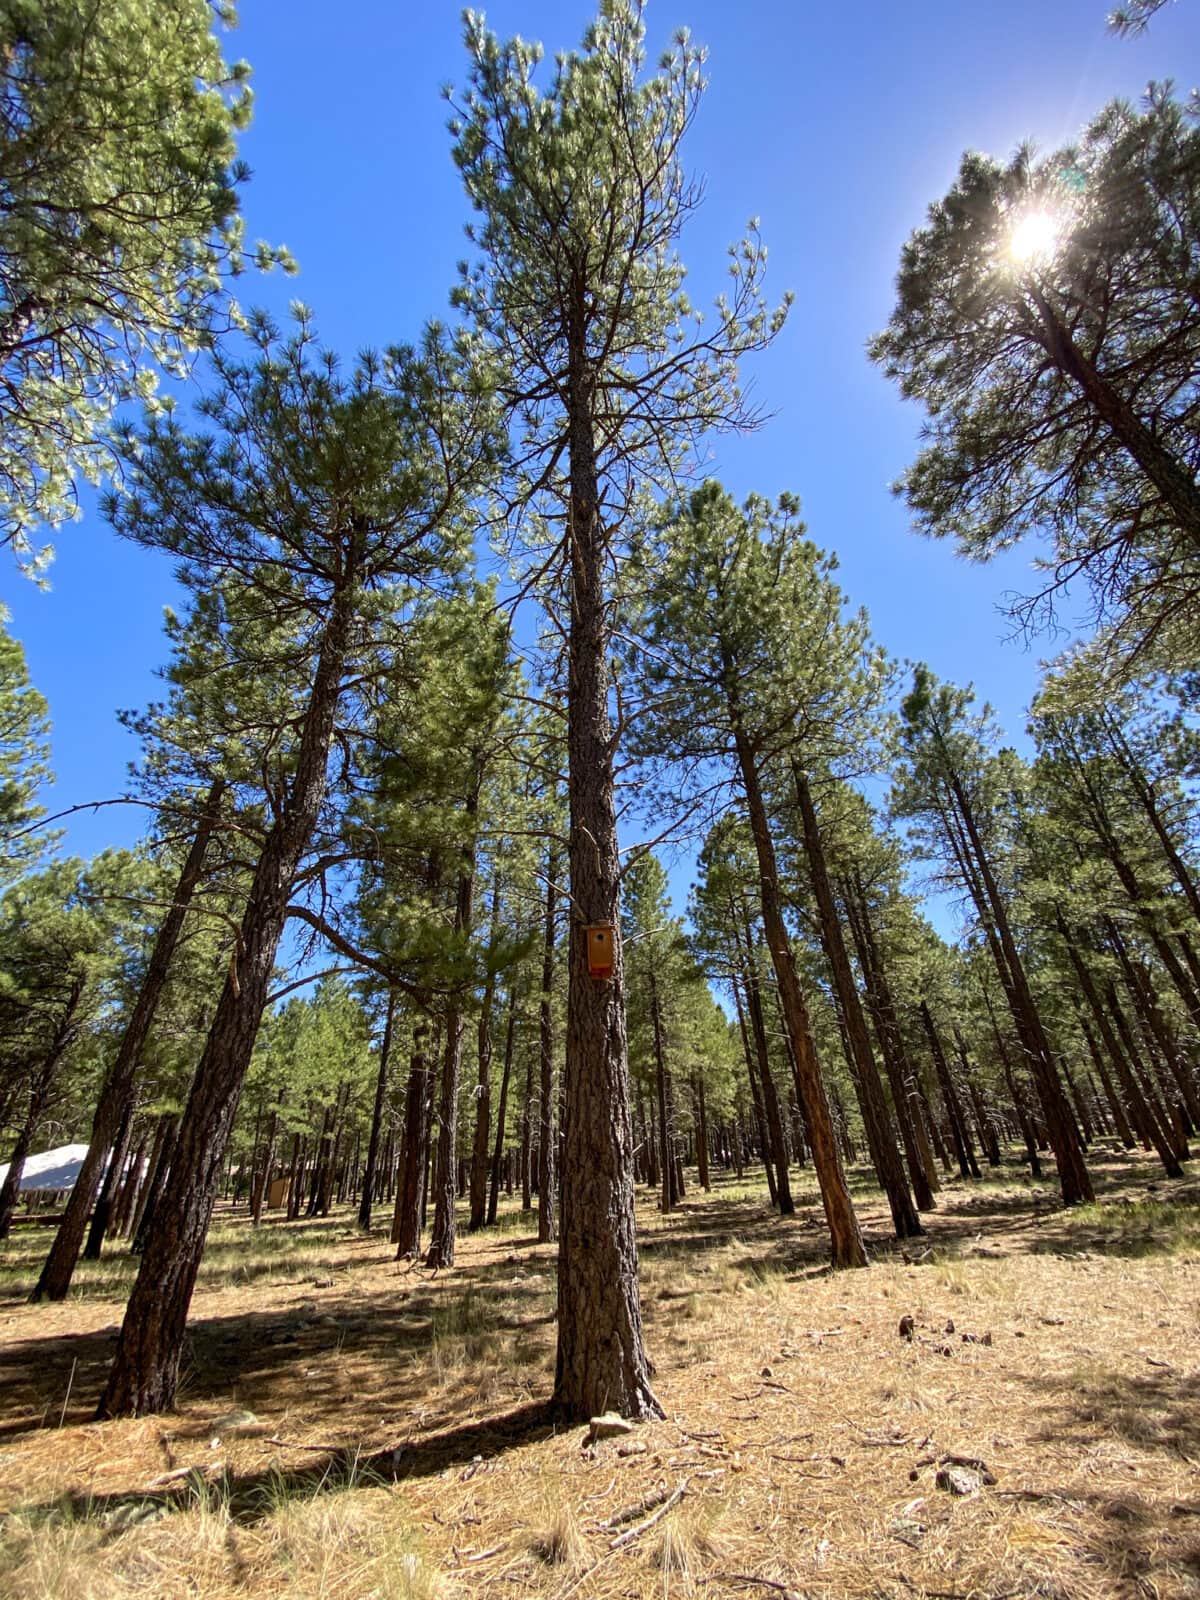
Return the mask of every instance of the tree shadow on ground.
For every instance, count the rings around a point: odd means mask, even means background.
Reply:
[[[1067,1379],[1028,1375],[1023,1381],[1040,1400],[1045,1419],[1042,1431],[1033,1437],[1049,1442],[1069,1440],[1084,1450],[1115,1439],[1143,1451],[1163,1451],[1190,1463],[1200,1460],[1200,1373],[1183,1373],[1165,1365],[1141,1377],[1111,1370],[1075,1371]]]
[[[55,1516],[110,1524],[115,1538],[134,1521],[194,1508],[199,1504],[224,1506],[233,1522],[246,1527],[266,1519],[283,1502],[368,1487],[426,1478],[457,1470],[460,1481],[487,1474],[494,1462],[511,1450],[546,1439],[559,1430],[560,1422],[552,1403],[530,1402],[479,1421],[446,1429],[416,1440],[406,1440],[367,1455],[350,1446],[323,1454],[317,1462],[295,1468],[272,1468],[238,1475],[228,1471],[215,1483],[196,1477],[158,1489],[98,1495],[92,1493],[60,1496],[45,1505],[22,1508],[33,1517]]]
[[[268,1412],[296,1402],[296,1377],[305,1374],[300,1394],[309,1425],[335,1429],[353,1376],[355,1400],[391,1406],[398,1362],[429,1356],[436,1342],[456,1344],[456,1352],[469,1359],[497,1355],[499,1341],[522,1342],[553,1320],[553,1308],[545,1304],[553,1279],[516,1279],[509,1263],[487,1263],[438,1280],[432,1274],[396,1274],[387,1289],[374,1289],[369,1303],[348,1284],[342,1293],[332,1286],[288,1306],[264,1311],[198,1317],[189,1322],[181,1370],[180,1397],[187,1406],[237,1396]],[[0,1384],[5,1396],[0,1439],[52,1424],[89,1422],[112,1360],[118,1331],[115,1324],[95,1332],[39,1336],[0,1345]],[[196,1435],[212,1431],[211,1420],[195,1423]],[[453,1386],[443,1379],[442,1401],[453,1398]],[[464,1371],[459,1387],[470,1389],[471,1374]],[[186,1421],[177,1434],[187,1437]]]
[[[1042,1425],[1030,1440],[1075,1446],[1081,1455],[1102,1445],[1109,1459],[1110,1486],[1084,1490],[1075,1485],[1054,1489],[1016,1491],[1020,1498],[1086,1509],[1093,1514],[1083,1535],[1088,1561],[1102,1567],[1122,1585],[1120,1593],[1157,1594],[1156,1582],[1172,1567],[1200,1592],[1200,1492],[1176,1504],[1148,1498],[1137,1490],[1138,1467],[1132,1453],[1161,1452],[1190,1464],[1200,1458],[1200,1374],[1164,1369],[1140,1376],[1105,1369],[1056,1378],[1028,1374],[1024,1381],[1040,1402]],[[1130,1446],[1131,1456],[1127,1468],[1112,1456],[1114,1443]]]
[[[856,1207],[871,1260],[917,1262],[949,1256],[1009,1257],[1055,1254],[1071,1257],[1084,1253],[1120,1257],[1139,1257],[1171,1251],[1176,1245],[1168,1231],[1156,1229],[1153,1219],[1137,1224],[1139,1204],[1185,1207],[1200,1203],[1200,1179],[1167,1182],[1145,1154],[1098,1146],[1092,1152],[1092,1172],[1102,1213],[1081,1217],[1077,1209],[1064,1206],[1051,1176],[1033,1184],[1020,1163],[989,1171],[982,1181],[949,1176],[939,1192],[937,1208],[922,1215],[924,1235],[897,1241],[882,1194],[876,1186],[856,1195]],[[707,1251],[744,1241],[754,1252],[723,1264],[736,1271],[759,1274],[777,1272],[805,1280],[829,1270],[828,1239],[819,1198],[801,1186],[806,1173],[794,1187],[796,1214],[783,1218],[761,1201],[713,1198],[692,1206],[686,1201],[654,1230],[639,1236],[639,1252],[646,1261],[698,1258]]]

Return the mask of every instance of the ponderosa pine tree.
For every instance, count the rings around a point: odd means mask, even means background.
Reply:
[[[185,582],[203,598],[231,585],[265,618],[288,617],[294,653],[289,665],[303,672],[290,736],[273,747],[274,780],[265,797],[269,822],[253,870],[231,964],[199,1063],[100,1407],[100,1415],[139,1414],[173,1404],[185,1322],[227,1144],[302,862],[322,810],[335,729],[347,685],[371,681],[395,655],[416,590],[436,586],[460,563],[468,535],[463,513],[500,447],[490,400],[465,355],[432,329],[419,352],[403,349],[363,357],[350,378],[339,376],[335,359],[318,351],[307,322],[285,343],[264,319],[256,324],[257,358],[213,357],[213,387],[200,408],[216,431],[190,435],[173,416],[150,417],[140,435],[129,435],[126,489],[109,507],[117,530],[138,542],[173,552]]]
[[[913,688],[902,704],[892,801],[893,814],[910,820],[928,856],[941,861],[948,880],[969,896],[992,954],[1052,1142],[1064,1202],[1074,1205],[1094,1198],[1074,1118],[1066,1099],[1047,1031],[1035,1002],[1022,953],[1015,937],[1007,889],[1001,882],[998,835],[1012,816],[1001,767],[990,749],[992,732],[986,707],[981,715],[971,714],[972,692],[940,684],[925,666],[915,668]]]
[[[196,829],[149,954],[145,974],[114,1059],[100,1093],[89,1136],[88,1149],[78,1173],[51,1248],[31,1297],[32,1301],[66,1298],[89,1216],[99,1194],[104,1170],[132,1095],[140,1056],[163,994],[193,895],[199,884],[211,835],[217,824],[226,782],[215,779],[200,807]],[[107,1219],[99,1217],[97,1230],[102,1236]]]
[[[896,906],[903,902],[903,854],[896,836],[886,834],[872,808],[856,790],[844,783],[826,784],[822,815],[824,850],[836,900],[835,913],[857,961],[862,998],[891,1091],[892,1107],[902,1142],[918,1210],[933,1209],[938,1182],[915,1067],[908,1055],[897,1013],[883,949]]]
[[[383,1008],[383,1030],[377,1049],[375,1089],[358,1212],[358,1226],[369,1232],[379,1171],[384,1117],[390,1085],[390,1072],[397,1017],[397,997],[394,988],[387,988]],[[269,1180],[270,1159],[268,1155],[266,1176]]]
[[[1039,750],[1037,769],[1045,811],[1063,839],[1107,865],[1096,886],[1107,899],[1130,911],[1184,1006],[1193,1030],[1200,1033],[1200,874],[1189,859],[1189,795],[1163,762],[1170,742],[1162,717],[1153,719],[1149,732],[1136,730],[1134,696],[1129,692],[1099,707],[1075,704],[1069,680],[1053,674],[1036,701],[1031,726]]]
[[[1170,0],[1128,0],[1128,3],[1109,13],[1108,18],[1109,29],[1124,36],[1136,37],[1145,31],[1154,15],[1167,4]]]
[[[0,887],[4,887],[36,864],[49,843],[44,830],[33,831],[44,810],[37,798],[39,790],[50,780],[48,707],[44,699],[30,683],[23,648],[4,626],[8,616],[0,607]]]
[[[544,780],[529,769],[541,760],[543,743],[534,719],[528,719],[519,704],[514,704],[502,724],[483,800],[484,848],[481,853],[491,906],[478,1015],[473,1131],[469,1183],[469,1226],[474,1231],[496,1221],[491,1197],[499,1182],[497,1151],[503,1151],[508,1096],[516,1022],[512,999],[515,988],[526,986],[533,961],[545,962],[544,888],[535,866],[544,846],[537,835],[545,817],[541,803]],[[557,1237],[552,1158],[549,1185],[539,1184],[539,1237],[543,1210],[551,1230],[546,1237]],[[552,1085],[541,1094],[543,1109],[552,1098]],[[499,1095],[494,1093],[498,1057],[500,1061]]]
[[[652,851],[644,851],[626,869],[623,891],[622,914],[622,939],[627,949],[626,972],[631,1012],[639,998],[652,1068],[651,1092],[657,1100],[660,1183],[660,1212],[669,1213],[680,1198],[676,1171],[677,1139],[675,1108],[676,1094],[667,1048],[669,992],[672,987],[670,969],[672,954],[682,941],[682,928],[670,917],[666,872]]]
[[[474,928],[481,828],[491,830],[491,809],[503,816],[504,799],[494,793],[496,764],[512,731],[503,717],[512,671],[508,656],[508,625],[491,586],[479,585],[431,607],[410,631],[407,689],[393,683],[375,712],[370,777],[345,830],[348,849],[360,839],[365,858],[354,918],[364,929],[355,942],[382,955],[393,974],[402,971],[421,1010],[435,1009],[445,1031],[437,1096],[437,1159],[431,1265],[446,1267],[454,1260],[459,1088],[465,1023],[479,1007],[484,1046],[490,1047],[490,1012],[497,976],[512,942]],[[419,1232],[410,1172],[401,1188],[393,1232],[403,1255],[414,1253]],[[424,1135],[406,1150],[406,1162],[424,1162]],[[450,896],[449,927],[442,925],[440,900]]]
[[[786,1146],[777,1089],[773,1077],[762,997],[765,969],[769,964],[757,927],[760,903],[754,845],[745,825],[729,811],[709,830],[698,857],[699,876],[689,907],[693,943],[712,979],[727,987],[732,997],[745,1067],[749,1109],[762,1156],[770,1200],[784,1215],[792,1213]]]
[[[1200,438],[1194,425],[1200,352],[1194,285],[1200,242],[1200,130],[1196,107],[1153,85],[1142,111],[1114,101],[1084,130],[1078,143],[1039,159],[1025,146],[1005,166],[975,152],[964,157],[957,181],[903,248],[892,322],[872,343],[871,356],[929,413],[928,443],[899,484],[923,532],[954,538],[964,555],[985,559],[1030,533],[1050,535],[1049,580],[1041,594],[1018,609],[1030,618],[1078,573],[1090,584],[1099,616],[1110,618],[1125,662],[1146,655],[1190,667],[1196,656],[1195,618],[1200,596]]]
[[[0,259],[4,263],[0,295],[0,537],[32,568],[40,565],[30,537],[39,524],[55,524],[72,510],[74,475],[97,476],[108,456],[99,435],[116,403],[153,386],[155,363],[179,373],[218,321],[228,321],[228,277],[247,266],[237,191],[249,171],[236,157],[236,136],[249,122],[252,101],[247,63],[225,64],[213,23],[235,24],[233,5],[202,0],[101,0],[82,8],[72,0],[6,4],[0,17]],[[259,244],[253,259],[263,267],[288,256]]]
[[[671,764],[671,785],[732,790],[744,803],[756,854],[761,915],[792,1052],[836,1267],[864,1266],[866,1255],[841,1163],[809,1014],[786,921],[768,789],[776,762],[823,766],[856,749],[881,689],[882,661],[870,643],[863,617],[843,618],[842,597],[831,578],[832,562],[802,537],[797,501],[785,495],[777,507],[754,497],[739,509],[717,483],[708,483],[663,521],[649,555],[646,609],[639,628],[646,643],[634,651],[644,702],[637,726],[641,753]]]
[[[38,1131],[59,1095],[67,1060],[98,1015],[113,1004],[119,974],[147,936],[145,902],[153,897],[154,870],[134,852],[110,850],[85,863],[75,860],[56,862],[11,887],[0,902],[0,1108],[16,1135],[6,1179],[0,1189],[0,1238],[8,1235],[25,1161]]]
[[[611,978],[589,977],[586,927],[619,928],[619,870],[613,764],[621,729],[612,727],[610,655],[614,594],[635,500],[652,486],[671,482],[701,434],[754,421],[737,387],[737,361],[768,342],[783,318],[769,313],[758,290],[765,256],[755,231],[733,251],[733,290],[719,299],[712,330],[697,326],[676,250],[680,232],[701,196],[681,170],[681,148],[703,93],[702,54],[680,33],[653,76],[644,77],[642,0],[605,0],[579,51],[559,55],[544,91],[534,82],[541,48],[518,39],[501,43],[474,12],[466,14],[469,83],[451,121],[456,161],[478,218],[468,231],[481,260],[465,269],[456,298],[497,354],[503,391],[520,434],[515,498],[546,515],[522,526],[553,530],[553,544],[532,551],[536,571],[553,574],[566,650],[571,921],[555,1398],[565,1413],[580,1418],[609,1408],[631,1417],[658,1415],[642,1338],[633,1219],[632,1147],[621,955],[617,938]]]
[[[512,677],[508,656],[508,630],[504,616],[491,605],[457,659],[453,677],[455,715],[460,729],[455,760],[459,844],[449,866],[456,879],[453,926],[454,955],[461,963],[469,959],[474,933],[474,904],[480,835],[487,782],[504,738],[504,699]],[[478,986],[464,981],[452,990],[444,1013],[445,1045],[436,1112],[438,1132],[433,1190],[435,1199],[433,1229],[425,1264],[446,1268],[454,1263],[456,1228],[458,1095],[463,1035],[467,1013],[475,1008]],[[493,927],[491,940],[484,933],[487,952],[482,990],[489,1003],[494,987],[490,955],[499,930]]]
[[[854,978],[843,923],[830,878],[827,851],[809,779],[802,763],[793,758],[791,763],[806,863],[816,909],[821,942],[829,966],[848,1047],[848,1056],[872,1161],[889,1203],[897,1238],[913,1237],[923,1232],[915,1203],[906,1180],[870,1041],[864,1009]]]

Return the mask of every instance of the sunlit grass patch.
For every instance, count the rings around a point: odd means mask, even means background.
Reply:
[[[574,1508],[565,1494],[563,1484],[544,1477],[540,1492],[541,1503],[538,1518],[529,1535],[529,1547],[539,1560],[549,1566],[563,1568],[570,1572],[578,1570],[586,1559],[587,1549]]]
[[[1080,1246],[1101,1252],[1135,1257],[1200,1252],[1200,1206],[1182,1201],[1156,1198],[1095,1203],[1073,1209],[1066,1218],[1070,1231],[1079,1237]]]
[[[113,1507],[62,1502],[42,1511],[16,1513],[5,1519],[0,1542],[0,1591],[14,1600],[120,1600],[141,1595],[226,1594],[232,1592],[355,1600],[374,1595],[387,1600],[435,1600],[442,1590],[435,1572],[425,1561],[421,1543],[388,1489],[354,1456],[335,1462],[321,1478],[304,1483],[278,1475],[268,1478],[252,1511],[235,1510],[228,1483],[201,1484],[175,1502],[131,1498]]]
[[[685,1499],[659,1526],[647,1552],[650,1563],[661,1575],[662,1593],[677,1593],[687,1596],[697,1593],[712,1565],[725,1558],[727,1551],[719,1532],[720,1508],[711,1502]]]

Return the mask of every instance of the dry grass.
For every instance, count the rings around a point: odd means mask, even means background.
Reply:
[[[73,1300],[52,1309],[22,1303],[48,1236],[17,1232],[0,1278],[0,1593],[18,1600],[123,1600],[123,1596],[444,1600],[460,1595],[606,1599],[619,1596],[908,1597],[1181,1600],[1200,1591],[1200,1217],[1195,1186],[1159,1183],[1148,1161],[1106,1154],[1101,1204],[1067,1215],[1049,1186],[1020,1180],[947,1185],[922,1250],[893,1248],[876,1194],[859,1191],[876,1263],[869,1272],[829,1275],[815,1191],[801,1182],[796,1219],[776,1219],[752,1186],[690,1192],[675,1216],[639,1211],[644,1315],[666,1420],[636,1431],[633,1454],[616,1439],[587,1449],[583,1429],[558,1429],[544,1407],[553,1373],[554,1247],[536,1245],[528,1220],[510,1212],[500,1233],[460,1238],[458,1267],[446,1274],[398,1269],[382,1236],[361,1239],[346,1216],[319,1225],[220,1221],[196,1296],[180,1410],[169,1417],[101,1424],[89,1421],[119,1321],[126,1263],[88,1265]],[[983,1461],[996,1481],[960,1498],[936,1486],[946,1456]],[[222,1434],[217,1422],[234,1404],[252,1409],[262,1426]],[[900,1317],[913,1317],[913,1339],[898,1336]],[[641,1529],[617,1549],[614,1530]]]

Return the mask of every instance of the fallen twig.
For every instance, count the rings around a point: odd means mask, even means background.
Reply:
[[[800,1596],[787,1585],[777,1581],[751,1574],[737,1573],[723,1573],[719,1575],[727,1582],[765,1587],[783,1596],[785,1600],[800,1600]]]
[[[77,1366],[77,1358],[73,1358],[67,1387],[65,1395],[58,1425],[60,1429],[63,1425],[66,1411],[70,1398]]]
[[[610,1550],[616,1550],[633,1541],[663,1518],[682,1498],[686,1491],[687,1485],[686,1479],[653,1513],[642,1522],[631,1528],[610,1542]]]
[[[464,1554],[462,1559],[469,1563],[477,1563],[490,1558],[500,1553],[507,1547],[503,1543],[485,1550],[471,1554]]]
[[[601,1526],[607,1529],[614,1529],[634,1520],[654,1509],[667,1499],[671,1491],[664,1486],[643,1496],[639,1501],[616,1512],[606,1520],[602,1521]]]
[[[304,1450],[315,1453],[326,1454],[345,1454],[350,1447],[346,1445],[329,1443],[323,1444],[307,1444],[294,1441],[288,1441],[278,1436],[272,1436],[267,1439],[266,1443],[286,1448]]]

